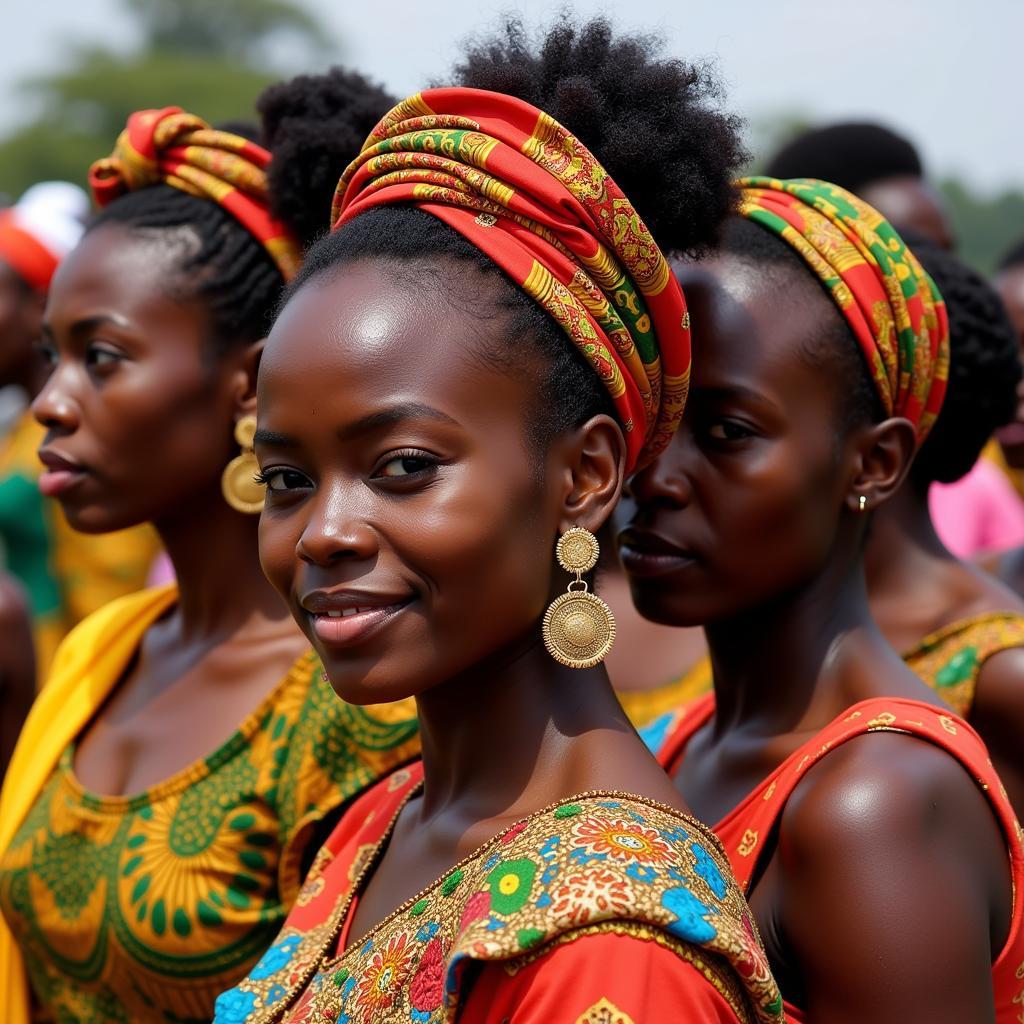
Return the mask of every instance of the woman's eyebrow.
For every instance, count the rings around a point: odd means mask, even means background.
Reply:
[[[340,440],[348,440],[360,435],[407,420],[426,419],[457,425],[457,421],[442,411],[421,403],[401,403],[370,414],[343,428],[337,433]]]

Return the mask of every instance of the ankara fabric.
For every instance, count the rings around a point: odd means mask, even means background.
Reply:
[[[125,193],[164,183],[194,196],[215,202],[229,212],[263,245],[286,281],[295,275],[300,263],[300,250],[284,225],[270,214],[266,169],[272,157],[268,151],[241,136],[211,128],[205,121],[176,107],[136,111],[131,115],[110,156],[93,163],[88,179],[96,202],[101,208]]]
[[[417,94],[401,102],[381,120],[339,183],[331,218],[335,230],[370,208],[411,203],[448,224],[491,259],[557,321],[606,386],[625,434],[629,472],[651,461],[667,444],[682,417],[690,376],[690,330],[683,293],[659,247],[631,203],[584,145],[550,116],[519,99],[482,90],[443,87]]]
[[[80,625],[59,650],[51,677],[31,713],[14,756],[0,803],[0,1019],[6,1024],[24,1024],[28,1019],[27,977],[46,1020],[149,1023],[210,1020],[216,995],[246,975],[273,937],[297,895],[303,858],[323,816],[419,750],[414,702],[359,709],[337,700],[312,653],[304,655],[217,750],[139,795],[107,797],[84,790],[74,775],[73,756],[77,737],[125,673],[147,629],[176,604],[177,590],[172,586],[141,592],[109,605]]]
[[[772,231],[794,248],[825,285],[850,327],[869,366],[872,380],[887,415],[907,418],[915,427],[919,444],[926,437],[940,410],[947,385],[949,366],[949,328],[946,307],[934,283],[895,230],[874,208],[839,186],[812,179],[783,180],[766,177],[741,178],[741,215]]]

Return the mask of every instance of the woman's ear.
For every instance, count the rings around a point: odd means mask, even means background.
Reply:
[[[596,533],[611,515],[619,499],[625,475],[626,447],[621,429],[614,419],[603,414],[592,418],[560,441],[560,445],[565,484],[559,528],[561,533],[573,526],[580,526]]]
[[[245,415],[256,414],[257,377],[259,364],[266,342],[265,338],[246,345],[241,351],[232,376],[233,397],[236,407],[236,416],[240,418]]]
[[[856,448],[854,469],[845,499],[846,506],[853,511],[862,511],[877,508],[898,491],[906,477],[917,449],[915,428],[909,420],[901,417],[892,417],[878,424],[873,424],[858,432],[854,440]]]

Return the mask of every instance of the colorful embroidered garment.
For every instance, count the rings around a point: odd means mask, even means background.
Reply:
[[[556,320],[598,374],[611,395],[626,436],[629,473],[654,458],[668,442],[683,413],[690,375],[689,317],[681,289],[658,246],[626,196],[579,140],[545,113],[518,99],[482,90],[443,87],[414,95],[391,110],[371,133],[361,153],[341,178],[331,215],[334,229],[371,208],[398,203],[415,205],[448,224],[489,257]]]
[[[991,612],[953,623],[929,635],[903,657],[908,666],[931,687],[962,717],[967,718],[972,708],[978,677],[987,659],[1003,650],[1024,647],[1024,615],[1012,612]]]
[[[870,368],[872,378],[887,414],[908,418],[916,428],[920,444],[937,418],[945,392],[949,366],[948,316],[936,286],[890,224],[877,211],[841,187],[812,179],[779,180],[767,177],[741,178],[741,214],[780,236],[800,254],[826,286],[855,335]]]
[[[894,732],[911,735],[942,748],[958,761],[984,792],[1006,836],[1014,892],[1020,894],[1024,885],[1024,837],[981,738],[967,723],[928,704],[900,698],[877,698],[854,705],[794,752],[713,829],[727,851],[736,879],[746,894],[759,865],[759,858],[772,850],[771,838],[789,798],[808,770],[844,742],[870,732]],[[1016,898],[1008,940],[991,968],[997,1024],[1017,1024],[1024,993],[1024,908]],[[710,694],[690,705],[659,754],[659,760],[674,777],[682,762],[689,739],[712,718],[715,698]],[[807,1020],[805,1012],[785,1003],[785,1019],[792,1024],[800,1024]]]
[[[86,620],[58,653],[53,676],[33,710],[6,780],[0,812],[0,905],[6,925],[0,929],[0,1020],[13,1024],[29,1019],[22,962],[45,1021],[208,1022],[216,995],[244,977],[277,933],[299,889],[302,860],[323,816],[418,751],[413,702],[370,708],[345,706],[333,693],[312,653],[306,654],[217,751],[135,797],[105,797],[84,790],[72,771],[75,739],[122,675],[147,628],[176,602],[174,586],[134,595]]]
[[[38,681],[44,682],[57,647],[71,627],[109,601],[142,588],[159,550],[159,539],[149,525],[104,535],[83,535],[70,528],[58,503],[39,494],[38,480],[43,468],[37,455],[46,430],[26,412],[0,445],[0,557],[26,590],[31,609]]]
[[[112,155],[93,163],[88,179],[98,206],[105,206],[124,193],[163,183],[222,206],[262,243],[286,280],[295,275],[300,264],[299,248],[284,225],[270,215],[266,172],[271,156],[266,149],[240,136],[211,128],[205,121],[176,107],[135,111],[119,136]]]
[[[283,931],[246,981],[218,999],[215,1024],[346,1022],[353,1024],[441,1023],[478,1024],[499,1019],[502,1004],[516,1021],[551,1024],[602,1021],[662,1022],[693,1006],[693,1021],[780,1021],[780,1000],[746,907],[732,881],[725,858],[713,836],[693,818],[645,799],[617,794],[583,794],[540,811],[490,840],[422,893],[399,908],[368,935],[349,944],[348,928],[362,884],[372,871],[404,804],[421,791],[422,766],[418,763],[377,784],[354,804],[320,853]],[[659,984],[648,991],[639,982],[654,974]]]

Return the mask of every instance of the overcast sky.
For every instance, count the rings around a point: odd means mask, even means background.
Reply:
[[[728,89],[727,106],[746,117],[758,119],[794,112],[818,119],[868,117],[880,119],[907,133],[918,143],[932,172],[958,174],[980,191],[1024,186],[1024,76],[1021,69],[1024,40],[1024,0],[775,0],[774,4],[749,0],[636,0],[614,4],[575,0],[576,11],[610,13],[623,26],[661,31],[672,52],[682,57],[715,59]],[[378,78],[400,94],[415,90],[450,66],[454,45],[471,33],[489,27],[501,11],[519,11],[530,21],[542,20],[558,7],[547,0],[444,0],[413,3],[408,0],[304,0],[344,44],[344,60]],[[0,130],[16,122],[24,105],[13,88],[18,79],[60,66],[64,39],[125,44],[130,38],[116,0],[3,0],[4,46],[0,69]]]

